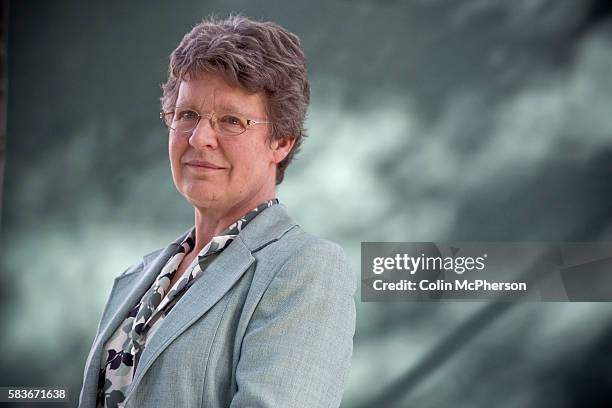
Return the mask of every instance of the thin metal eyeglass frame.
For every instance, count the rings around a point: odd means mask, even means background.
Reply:
[[[193,132],[197,127],[201,119],[204,117],[208,118],[212,129],[217,133],[224,136],[237,136],[244,133],[254,124],[269,124],[274,123],[269,121],[259,121],[252,119],[244,118],[238,114],[230,114],[246,121],[246,125],[243,131],[239,133],[226,133],[222,132],[218,126],[218,120],[217,116],[215,112],[208,114],[202,114],[194,110],[192,111],[197,114],[198,118],[194,125],[192,129],[179,132],[185,134],[189,134]],[[170,114],[174,115],[176,113],[173,111],[160,111],[159,117],[166,126],[171,130],[176,132],[177,130],[171,127],[166,120],[165,116]]]

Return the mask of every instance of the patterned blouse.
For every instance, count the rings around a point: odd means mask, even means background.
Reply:
[[[195,226],[162,268],[155,281],[139,302],[132,308],[123,322],[105,344],[103,348],[101,367],[99,376],[96,408],[121,407],[127,390],[132,381],[140,356],[163,319],[169,314],[173,307],[198,277],[202,275],[213,259],[229,245],[238,234],[257,214],[273,205],[278,203],[278,199],[273,199],[253,209],[209,242],[200,252],[197,257],[177,282],[169,289],[169,285],[184,257],[193,250],[195,243]]]

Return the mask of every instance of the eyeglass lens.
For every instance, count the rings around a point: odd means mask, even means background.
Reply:
[[[178,110],[165,116],[166,125],[173,130],[182,133],[190,133],[196,128],[201,118],[210,120],[211,127],[216,131],[223,135],[237,135],[246,131],[246,120],[236,115],[231,114],[209,115],[201,115],[192,110]]]

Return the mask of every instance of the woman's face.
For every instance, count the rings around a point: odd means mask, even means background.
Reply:
[[[279,156],[278,151],[268,143],[269,124],[253,124],[242,134],[230,137],[218,135],[211,127],[210,121],[203,116],[191,134],[180,134],[171,130],[169,137],[169,155],[173,179],[178,191],[196,208],[214,210],[223,214],[250,210],[269,198],[270,193],[274,194],[276,164],[286,155]],[[189,108],[203,115],[212,113],[231,112],[240,114],[245,118],[261,121],[267,120],[263,96],[259,93],[253,94],[239,88],[233,88],[218,74],[205,73],[192,80],[183,81],[180,86],[176,104],[177,108]]]

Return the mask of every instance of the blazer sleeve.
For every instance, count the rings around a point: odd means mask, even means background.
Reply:
[[[279,270],[264,293],[252,316],[243,339],[240,358],[236,370],[237,391],[232,400],[230,408],[255,407],[262,408],[277,407],[289,408],[294,407],[339,407],[345,382],[350,367],[355,326],[354,279],[343,250],[337,245],[327,241],[317,240],[299,249]]]

